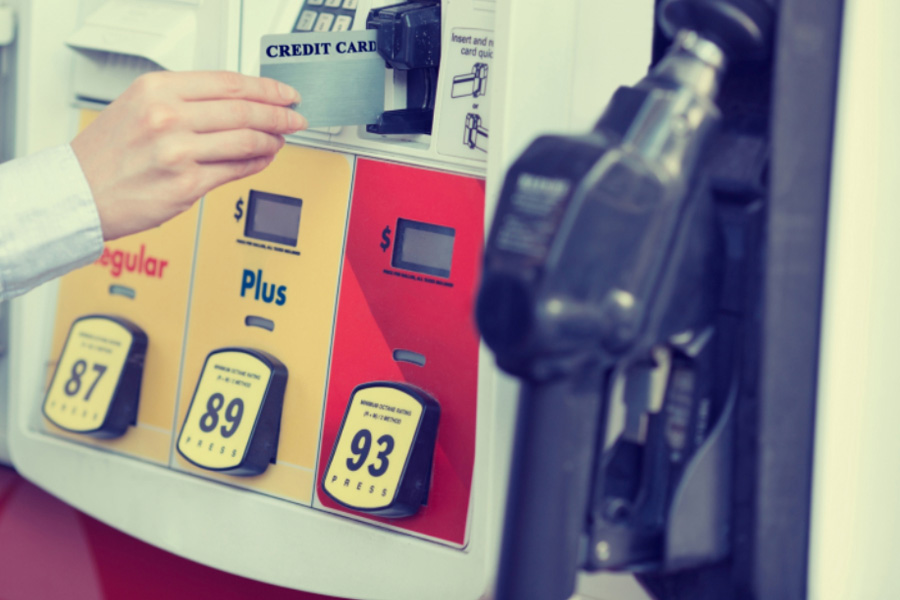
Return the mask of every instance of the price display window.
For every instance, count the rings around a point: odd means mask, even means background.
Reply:
[[[143,330],[129,321],[116,317],[93,315],[77,319],[72,325],[42,407],[44,416],[53,424],[65,430],[100,437],[120,437],[136,420],[144,363],[148,340]]]
[[[298,242],[300,219],[302,204],[301,199],[264,192],[251,189],[249,197],[245,230],[244,234],[247,237],[296,247]]]
[[[425,392],[411,385],[391,382],[376,382],[358,386],[353,392],[323,480],[323,489],[334,500],[351,509],[393,518],[405,517],[416,513],[426,500],[430,485],[432,462],[440,415],[439,404]]]
[[[455,233],[453,228],[400,218],[397,222],[397,242],[394,248],[392,258],[392,266],[403,269],[449,279],[451,271]]]
[[[277,447],[284,391],[287,379],[287,370],[282,363],[270,355],[259,351],[241,348],[229,348],[212,352],[207,357],[178,439],[177,450],[190,462],[205,469],[239,475],[254,475],[262,473],[275,458]]]

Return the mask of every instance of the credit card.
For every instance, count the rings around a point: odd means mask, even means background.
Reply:
[[[385,63],[377,51],[376,32],[371,30],[324,33],[301,33],[266,35],[261,39],[260,75],[278,80],[296,89],[301,94],[301,104],[295,109],[305,117],[312,128],[335,126],[373,124],[384,110],[385,80]]]

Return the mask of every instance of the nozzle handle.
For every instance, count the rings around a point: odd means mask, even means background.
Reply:
[[[509,488],[503,541],[495,600],[568,600],[574,591],[577,572],[583,561],[583,545],[586,540],[586,520],[598,434],[601,430],[603,370],[599,364],[593,364],[570,376],[546,382],[523,382]]]

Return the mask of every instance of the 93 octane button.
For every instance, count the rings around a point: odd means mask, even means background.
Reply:
[[[44,416],[52,423],[65,430],[103,438],[120,437],[136,422],[145,355],[149,339],[141,328],[125,319],[102,315],[92,315],[79,318],[72,325],[42,407]]]
[[[201,468],[237,475],[254,475],[263,473],[276,456],[284,392],[288,375],[286,367],[278,359],[261,351],[243,348],[227,348],[212,352],[207,357],[178,439],[177,449],[184,458]]]
[[[386,517],[398,518],[415,514],[426,501],[430,484],[433,456],[440,416],[440,407],[436,400],[422,390],[408,384],[391,382],[376,382],[360,385],[354,389],[322,482],[323,489],[328,496],[345,507]]]

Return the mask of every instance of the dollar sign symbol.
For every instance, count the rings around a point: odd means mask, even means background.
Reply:
[[[234,215],[234,216],[237,222],[238,221],[242,218],[243,214],[243,210],[242,207],[244,202],[242,198],[237,201],[236,206],[236,211]]]
[[[386,226],[382,233],[382,241],[380,247],[384,253],[390,245],[390,240],[389,235],[391,234],[391,230],[389,226]]]

